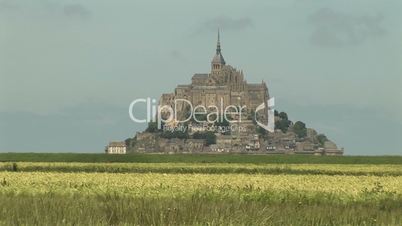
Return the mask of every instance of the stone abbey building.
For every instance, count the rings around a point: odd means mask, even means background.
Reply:
[[[194,74],[191,79],[191,84],[177,86],[173,93],[162,94],[158,106],[166,106],[175,110],[176,119],[166,120],[163,129],[159,127],[156,129],[149,126],[146,131],[137,133],[134,137],[126,140],[127,152],[199,153],[205,152],[210,153],[260,153],[273,154],[277,153],[286,154],[340,155],[344,154],[342,149],[338,149],[335,143],[329,140],[322,134],[318,134],[314,129],[306,128],[304,123],[300,122],[294,123],[287,118],[287,114],[283,112],[276,112],[272,115],[268,113],[268,106],[269,94],[267,84],[263,81],[257,84],[251,84],[246,81],[242,71],[226,64],[221,49],[220,37],[218,33],[216,52],[212,59],[210,73]],[[184,122],[182,118],[187,119],[190,106],[205,106],[206,112],[210,112],[209,106],[215,106],[221,118],[223,109],[233,106],[242,114],[234,114],[230,120],[226,120],[226,127],[232,129],[227,131],[221,130],[208,130],[212,126],[223,125],[216,122],[212,123],[204,120],[192,120]],[[269,120],[268,116],[274,118],[275,125],[279,125],[274,132],[266,132],[257,122],[265,124]],[[182,133],[176,133],[171,130],[163,130],[166,128],[185,128]],[[166,117],[173,112],[161,111],[160,118]],[[179,99],[188,101],[177,102]],[[237,109],[241,106],[246,108]]]
[[[211,106],[216,106],[220,109],[225,109],[228,105],[245,106],[245,114],[251,114],[257,107],[263,103],[266,103],[269,98],[268,88],[264,81],[258,84],[248,84],[244,77],[243,71],[236,69],[229,65],[227,65],[222,54],[220,42],[219,31],[215,55],[211,62],[211,69],[210,73],[199,73],[192,75],[191,84],[185,85],[178,85],[174,92],[174,93],[163,94],[160,100],[160,105],[169,105],[173,107],[175,99],[185,99],[192,103],[193,106],[201,105],[206,107]],[[177,111],[185,111],[186,107],[184,103],[179,103]],[[267,118],[266,111],[259,115],[265,122]]]

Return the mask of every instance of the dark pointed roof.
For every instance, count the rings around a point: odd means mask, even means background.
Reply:
[[[218,29],[218,36],[216,52],[215,56],[213,58],[212,63],[215,64],[220,64],[225,65],[225,61],[223,57],[221,52],[220,39],[220,33]]]

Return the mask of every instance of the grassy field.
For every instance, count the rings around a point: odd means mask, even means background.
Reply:
[[[0,225],[318,225],[402,225],[402,166],[400,157],[330,157],[296,156],[204,155],[137,155],[117,156],[90,154],[8,154],[0,154]],[[67,160],[62,161],[63,155]]]
[[[241,225],[367,225],[398,225],[402,223],[402,176],[339,176],[317,175],[213,174],[190,174],[132,173],[128,174],[114,173],[1,172],[0,222],[4,224],[29,225],[37,224],[58,225],[62,224],[73,225],[126,225],[226,225],[230,224]]]
[[[299,155],[259,155],[237,154],[139,154],[117,155],[95,154],[60,153],[0,153],[0,162],[97,162],[121,162],[144,163],[242,163],[265,164],[269,163],[282,164],[302,164],[306,163],[311,164],[402,164],[402,156],[321,156]]]
[[[346,165],[342,164],[276,164],[228,163],[97,163],[63,162],[0,162],[0,171],[29,172],[64,172],[111,173],[142,173],[195,174],[264,174],[279,175],[283,174],[294,175],[340,175],[361,176],[365,175],[370,176],[402,176],[402,165],[380,164],[350,164]]]

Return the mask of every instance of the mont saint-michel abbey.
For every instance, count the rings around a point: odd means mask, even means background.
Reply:
[[[211,61],[211,67],[209,73],[196,73],[191,78],[191,84],[177,86],[172,93],[162,94],[158,106],[167,106],[175,110],[176,118],[169,120],[164,120],[173,113],[161,109],[159,117],[164,118],[163,125],[151,121],[145,131],[136,133],[133,137],[126,140],[127,152],[184,153],[243,153],[288,154],[337,155],[343,155],[343,149],[339,149],[335,143],[331,141],[323,134],[319,134],[313,129],[309,128],[302,122],[298,121],[294,122],[289,119],[286,113],[276,111],[272,114],[268,114],[268,106],[269,94],[267,84],[263,81],[259,83],[248,83],[243,72],[227,64],[222,54],[220,36],[218,31],[216,51]],[[230,114],[230,119],[223,117],[222,112],[231,106],[236,106],[237,114]],[[265,125],[268,121],[275,122],[275,130],[270,132],[261,127],[261,123]],[[195,106],[205,106],[204,117],[195,117]],[[215,106],[217,120],[209,120],[210,106]],[[191,104],[192,119],[185,122],[181,119],[188,119]],[[269,116],[275,118],[269,120]]]
[[[244,77],[243,71],[238,70],[229,65],[227,65],[222,54],[219,33],[218,31],[218,37],[215,56],[212,59],[210,73],[199,73],[192,75],[191,84],[187,85],[178,85],[174,93],[163,94],[160,101],[160,105],[174,105],[173,101],[176,99],[185,99],[191,102],[193,106],[201,105],[206,107],[209,106],[216,106],[220,109],[225,109],[228,105],[246,106],[245,111],[249,114],[261,104],[266,102],[269,97],[267,85],[263,82],[259,84],[248,84]],[[185,104],[181,103],[178,110],[185,111]],[[266,111],[260,114],[266,121]]]

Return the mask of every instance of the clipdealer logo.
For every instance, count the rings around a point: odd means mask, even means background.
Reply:
[[[132,121],[136,123],[142,123],[157,122],[158,129],[161,129],[163,123],[173,122],[180,123],[184,123],[189,121],[192,119],[196,122],[201,123],[206,122],[210,123],[221,122],[225,120],[231,123],[238,123],[242,121],[242,113],[247,109],[247,105],[229,105],[223,108],[223,99],[220,100],[220,106],[210,105],[206,107],[203,105],[198,105],[194,106],[191,102],[186,99],[174,99],[174,106],[166,105],[157,105],[156,99],[148,97],[149,98],[142,98],[136,99],[129,104],[129,116]],[[269,132],[274,132],[275,127],[274,118],[274,108],[275,102],[274,98],[270,98],[266,103],[261,103],[254,111],[254,118],[257,125]],[[180,120],[177,113],[178,105],[187,104],[189,111],[189,115],[184,119]],[[143,104],[146,108],[146,116],[143,118],[138,118],[134,113],[134,107],[138,104]],[[265,124],[258,119],[258,113],[264,110],[266,109],[268,117],[267,124]],[[196,116],[199,115],[206,115],[206,120],[199,120]],[[237,117],[236,121],[231,118],[236,115]],[[170,116],[166,118],[162,116],[166,114]]]
[[[275,101],[274,96],[267,101],[267,103],[263,103],[261,104],[256,108],[254,117],[257,124],[258,125],[264,129],[270,132],[274,132],[275,128],[275,121],[274,116],[275,118],[274,109]],[[259,121],[258,122],[257,116],[257,112],[258,112],[264,109],[267,108],[268,117],[268,121],[266,125]]]

